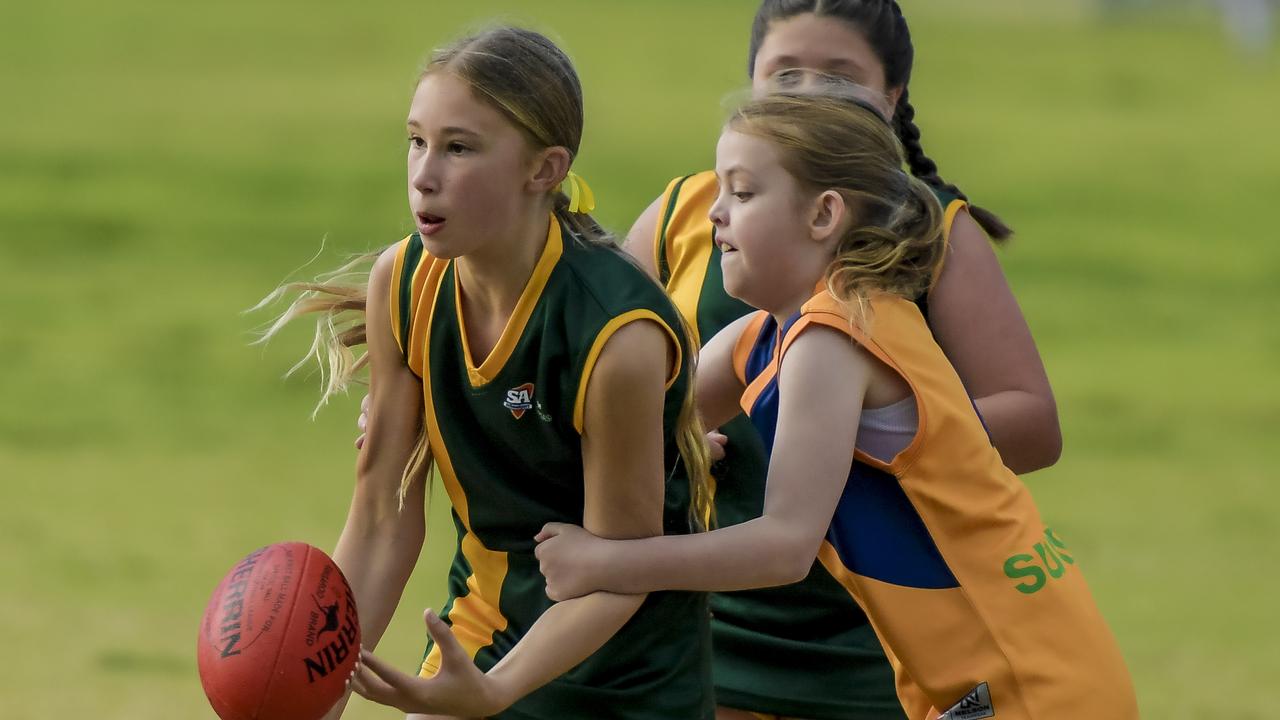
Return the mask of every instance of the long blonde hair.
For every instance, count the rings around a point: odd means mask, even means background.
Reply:
[[[778,148],[784,168],[808,191],[837,191],[854,213],[854,220],[838,243],[834,258],[824,274],[829,292],[848,306],[854,325],[866,325],[869,297],[880,291],[914,299],[927,291],[940,267],[945,253],[940,205],[929,186],[903,169],[904,158],[901,144],[878,111],[854,92],[856,86],[829,76],[814,90],[780,90],[742,104],[731,116],[728,128],[765,139]]]
[[[495,107],[523,133],[534,148],[565,147],[573,159],[578,154],[583,128],[583,100],[579,79],[569,58],[548,38],[531,30],[501,26],[467,37],[435,52],[418,79],[445,71],[468,83],[479,98]],[[264,342],[288,323],[305,315],[316,315],[316,333],[310,350],[294,369],[314,358],[322,368],[322,405],[335,393],[345,392],[367,362],[367,354],[357,354],[352,348],[365,343],[365,306],[369,264],[379,253],[358,256],[339,269],[308,283],[292,283],[276,289],[260,306],[286,296],[297,296],[263,335]],[[692,348],[685,330],[682,352],[690,367],[689,385],[677,425],[677,444],[690,480],[691,518],[710,518],[709,459],[704,432],[694,407],[692,369],[696,348]],[[567,236],[566,240],[605,246],[619,253],[616,240],[588,213],[569,211],[570,198],[558,190],[552,199],[553,212]],[[427,447],[425,432],[419,439],[403,475],[400,490],[401,503],[412,480],[426,467]]]

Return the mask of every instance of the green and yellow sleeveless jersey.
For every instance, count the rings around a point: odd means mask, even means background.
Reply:
[[[712,595],[713,668],[717,700],[721,705],[770,714],[826,720],[858,720],[903,717],[891,666],[860,606],[821,563],[816,562],[805,580],[791,586]],[[719,189],[714,173],[708,171],[671,180],[662,198],[653,256],[661,282],[702,345],[727,325],[755,309],[725,293],[713,226],[707,216]],[[769,457],[757,432],[744,414],[719,429],[730,438],[725,458],[712,469],[716,482],[715,505],[719,526],[729,526],[757,518],[762,512]],[[947,232],[964,201],[939,194]],[[925,297],[917,301],[924,311]]]
[[[534,553],[534,535],[546,522],[583,523],[584,489],[581,437],[586,387],[603,344],[626,323],[648,319],[667,330],[679,356],[668,382],[664,413],[666,485],[664,529],[667,534],[689,533],[689,486],[675,441],[676,423],[689,382],[688,346],[676,311],[661,289],[616,249],[586,242],[564,233],[553,216],[544,249],[510,320],[490,355],[477,365],[468,349],[454,262],[427,255],[416,233],[400,243],[394,263],[390,305],[394,332],[411,370],[422,379],[428,441],[451,504],[459,542],[449,577],[449,598],[442,615],[482,671],[492,668],[520,639],[551,604]],[[707,598],[701,593],[652,592],[633,618],[595,654],[560,678],[518,701],[501,718],[710,718],[712,713]],[[429,646],[421,671],[426,676],[439,670],[439,649]]]

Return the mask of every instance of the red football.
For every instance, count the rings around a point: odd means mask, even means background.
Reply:
[[[236,564],[217,586],[204,614],[198,639],[198,668],[204,690],[216,713],[224,720],[319,720],[343,695],[346,682],[359,658],[360,632],[354,596],[340,569],[324,552],[303,542],[277,543],[252,552]]]

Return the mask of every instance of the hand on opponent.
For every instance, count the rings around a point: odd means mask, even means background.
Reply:
[[[561,523],[549,523],[534,537],[538,543],[535,552],[542,573],[546,579],[546,593],[549,598],[558,602],[582,596],[598,590],[605,590],[600,581],[601,573],[607,566],[610,541],[596,536],[579,526]]]

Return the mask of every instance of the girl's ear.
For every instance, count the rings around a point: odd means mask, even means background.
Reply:
[[[569,151],[564,146],[553,146],[539,151],[534,155],[530,167],[530,173],[527,186],[531,191],[537,194],[543,194],[551,192],[563,181],[570,167],[571,159]]]
[[[846,202],[844,197],[834,190],[828,190],[823,192],[814,199],[811,209],[809,223],[809,235],[813,241],[823,244],[838,238],[850,215],[850,209]]]
[[[884,116],[892,127],[898,104],[906,86],[899,85],[888,89],[884,97],[888,107],[882,108]]]

